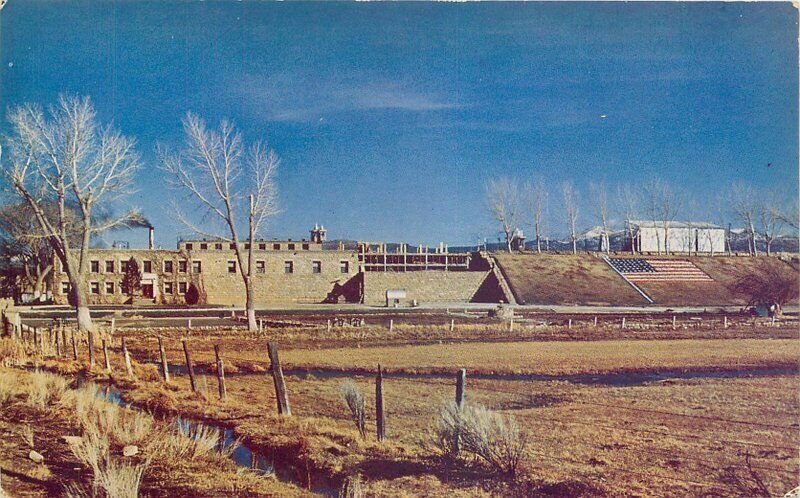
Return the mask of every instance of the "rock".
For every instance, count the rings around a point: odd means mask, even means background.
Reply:
[[[82,439],[82,437],[80,436],[74,436],[71,435],[67,436],[62,436],[62,440],[63,439],[65,443],[70,444],[70,445],[79,443]]]
[[[134,455],[138,454],[139,451],[138,446],[134,445],[128,445],[123,448],[122,453],[123,451],[123,456],[128,457],[134,456]]]
[[[34,462],[38,464],[38,463],[42,463],[44,461],[44,457],[38,452],[32,449],[29,453],[28,458]]]

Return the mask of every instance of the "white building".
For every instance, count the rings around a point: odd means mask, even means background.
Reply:
[[[629,222],[633,229],[633,241],[634,249],[639,252],[656,252],[701,253],[710,254],[725,252],[725,228],[706,222],[692,222],[672,221],[665,227],[662,221],[651,221],[633,220]]]

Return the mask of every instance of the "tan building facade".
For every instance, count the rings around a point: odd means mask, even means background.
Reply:
[[[404,245],[389,253],[384,245],[358,244],[356,249],[347,250],[341,245],[336,249],[324,249],[322,241],[254,241],[254,284],[256,305],[307,304],[346,302],[379,305],[385,303],[385,291],[404,288],[409,302],[469,302],[484,282],[488,273],[485,265],[475,265],[475,256],[469,253],[449,254],[445,249],[408,253]],[[186,305],[186,293],[194,286],[199,297],[198,304],[241,306],[244,301],[244,288],[233,246],[225,241],[186,240],[179,242],[177,250],[112,248],[92,250],[90,259],[89,304],[129,304],[133,299],[122,289],[125,266],[131,258],[135,259],[141,273],[141,288],[134,300],[139,303]],[[56,265],[52,285],[54,301],[60,304],[68,303],[69,283],[60,266]],[[247,252],[249,245],[242,242],[241,249]]]

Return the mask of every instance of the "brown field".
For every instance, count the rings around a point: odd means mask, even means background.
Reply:
[[[498,255],[495,256],[517,298],[528,304],[574,304],[627,305],[646,304],[642,298],[600,258],[587,255],[551,255],[547,254],[515,255]],[[696,257],[674,256],[692,262],[714,279],[714,282],[703,283],[681,282],[649,282],[638,284],[657,304],[669,306],[701,306],[744,305],[748,299],[732,292],[730,287],[740,275],[759,271],[760,265],[769,265],[777,269],[797,275],[797,270],[788,264],[776,258],[768,257],[753,258],[720,256],[710,257]],[[653,256],[661,259],[667,256]]]
[[[136,362],[137,380],[126,377],[116,339],[111,358],[113,373],[86,372],[84,343],[79,363],[34,357],[27,362],[71,376],[81,373],[114,383],[124,399],[168,419],[178,415],[230,427],[249,445],[284,468],[281,480],[247,492],[255,496],[298,493],[310,483],[313,490],[333,493],[346,478],[360,474],[367,496],[735,496],[780,495],[798,484],[798,448],[800,444],[797,361],[800,352],[795,323],[772,327],[737,324],[723,330],[707,318],[703,327],[671,329],[663,318],[633,323],[634,329],[553,326],[508,328],[464,324],[451,333],[446,326],[369,327],[335,328],[326,336],[317,328],[270,329],[265,337],[255,337],[238,330],[162,330],[174,376],[170,386],[163,383],[153,362],[158,359],[151,330],[124,331]],[[454,371],[467,368],[467,400],[516,419],[529,442],[522,470],[516,480],[499,476],[477,461],[448,462],[429,446],[437,409],[454,397]],[[293,417],[279,417],[266,352],[266,338],[279,342]],[[340,396],[340,386],[350,377],[365,393],[368,437],[361,440]],[[388,441],[379,444],[374,438],[374,371],[378,362],[387,368],[385,387]],[[213,344],[221,345],[226,366],[229,401],[222,403],[216,395],[217,382],[210,365]],[[198,375],[199,393],[191,392],[178,339],[187,335]],[[178,481],[199,496],[214,496],[214,488],[199,468]],[[6,477],[7,460],[0,460],[4,483],[40,489],[23,478]],[[159,489],[158,472],[153,472],[146,490]]]
[[[584,255],[554,255],[550,254],[520,255],[495,254],[495,256],[515,296],[523,304],[590,304],[597,305],[646,305],[646,301],[620,277],[600,258]]]
[[[797,275],[797,271],[788,264],[776,258],[762,258],[728,257],[720,256],[718,257],[700,257],[680,258],[689,260],[713,278],[715,282],[701,283],[667,283],[653,282],[643,283],[639,286],[659,304],[673,306],[682,306],[689,305],[710,306],[723,304],[742,305],[747,304],[747,299],[743,296],[737,295],[731,291],[730,286],[743,274],[758,272],[762,265],[768,265],[778,270]]]

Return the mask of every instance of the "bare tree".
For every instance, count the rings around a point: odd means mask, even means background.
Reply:
[[[95,211],[107,211],[118,200],[129,193],[134,173],[140,165],[139,158],[134,149],[135,142],[110,126],[99,126],[94,109],[88,97],[66,96],[62,95],[46,114],[38,105],[26,104],[12,109],[9,114],[11,133],[6,140],[8,157],[2,168],[3,174],[15,193],[31,208],[43,236],[47,237],[69,280],[72,301],[76,309],[79,330],[89,331],[89,339],[92,340],[93,325],[88,306],[87,276],[89,271],[90,243],[92,237],[107,230],[137,225],[142,222],[142,217],[135,209],[118,216],[105,216],[103,223],[93,223]],[[77,231],[79,240],[74,245],[71,240],[71,226]],[[51,215],[44,207],[51,204],[56,207]],[[73,220],[71,213],[73,209],[78,213],[77,219]]]
[[[520,214],[520,193],[517,185],[506,177],[490,180],[487,185],[486,190],[486,198],[488,207],[492,216],[499,224],[505,239],[507,250],[511,254],[513,243],[516,237]]]
[[[564,210],[565,220],[567,224],[572,244],[572,253],[577,254],[577,234],[576,227],[579,211],[577,201],[578,193],[571,182],[566,182],[562,184],[562,191],[564,206]]]
[[[741,182],[737,182],[731,186],[730,190],[731,202],[731,206],[736,214],[744,224],[748,234],[748,242],[749,254],[758,256],[758,249],[756,243],[756,234],[755,223],[759,209],[758,196],[755,190],[751,185]]]
[[[630,249],[632,254],[636,252],[636,245],[634,241],[635,234],[632,221],[640,208],[641,200],[640,191],[635,187],[629,184],[617,186],[617,198],[619,203],[620,211],[625,221],[626,230],[631,244]]]
[[[654,221],[660,222],[663,228],[664,240],[664,250],[666,254],[670,254],[669,237],[670,226],[674,221],[682,203],[682,197],[672,186],[663,180],[656,178],[652,178],[648,183],[645,190],[649,205],[651,215]],[[655,230],[657,235],[659,230]]]
[[[49,239],[40,229],[32,210],[26,203],[17,203],[0,207],[0,239],[3,245],[5,255],[19,262],[24,278],[33,293],[34,301],[40,301],[46,293],[46,286],[47,278],[53,269],[53,252]],[[53,210],[45,210],[52,214]]]
[[[601,224],[602,231],[600,237],[599,251],[610,252],[609,221],[608,192],[604,182],[590,184],[590,191],[595,203],[596,213],[597,217]]]
[[[543,179],[539,178],[531,182],[525,184],[523,188],[524,195],[529,216],[533,224],[536,242],[536,249],[539,254],[542,250],[542,239],[544,228],[544,213],[547,203],[548,194]]]
[[[245,304],[249,331],[257,330],[255,311],[253,280],[254,266],[253,253],[255,235],[261,233],[267,219],[277,213],[276,201],[277,197],[275,179],[280,161],[276,154],[259,141],[246,148],[241,135],[230,121],[223,120],[218,130],[208,130],[204,121],[191,112],[182,120],[186,144],[180,151],[172,152],[159,145],[158,154],[161,167],[169,174],[174,186],[184,191],[190,203],[209,220],[222,228],[215,232],[213,227],[201,227],[176,207],[179,218],[184,224],[196,233],[233,243],[237,266],[245,287]],[[237,216],[243,213],[248,219],[247,252],[246,259],[240,243],[241,239]]]
[[[771,250],[772,244],[781,233],[784,223],[784,218],[781,213],[782,203],[781,201],[783,197],[779,191],[773,190],[764,191],[760,196],[761,200],[758,210],[759,227],[765,242],[765,249],[767,256],[771,255]]]

